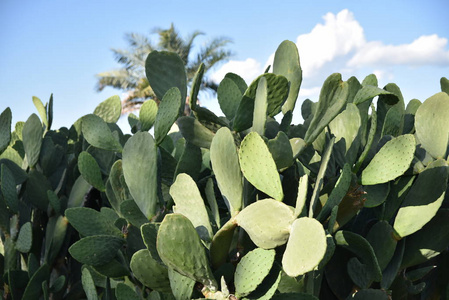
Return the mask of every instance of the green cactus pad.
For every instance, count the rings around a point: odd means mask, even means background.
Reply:
[[[397,242],[393,235],[393,228],[388,222],[384,221],[380,221],[371,228],[366,237],[367,240],[372,246],[379,263],[381,270],[385,269],[392,258],[394,254],[396,248]]]
[[[155,136],[156,144],[160,144],[170,130],[173,124],[176,120],[178,116],[179,110],[181,103],[181,94],[178,88],[174,87],[167,91],[162,100],[157,111],[156,117],[154,125],[154,132]]]
[[[447,92],[445,93],[449,94],[449,81],[446,77],[442,77],[440,80],[440,84],[442,92]]]
[[[412,235],[408,236],[405,240],[405,250],[401,268],[405,268],[417,265],[427,261],[428,260],[446,250],[449,245],[449,222],[446,221],[449,219],[449,209],[440,209],[437,213],[423,228]]]
[[[304,217],[294,221],[292,225],[290,236],[288,240],[285,252],[282,259],[282,266],[287,275],[293,277],[297,277],[315,269],[323,258],[326,252],[327,245],[326,234],[322,224],[315,219]]]
[[[81,236],[106,235],[112,235],[116,237],[123,237],[121,231],[111,223],[109,219],[103,214],[93,209],[85,207],[77,207],[75,208],[70,208],[65,210],[65,216],[73,227],[79,232]]]
[[[45,240],[46,244],[45,251],[45,261],[50,264],[52,263],[59,253],[65,239],[68,225],[67,219],[60,215],[58,216],[54,216],[50,218],[47,224],[47,227]]]
[[[337,245],[346,249],[352,252],[358,256],[363,264],[367,266],[369,275],[374,281],[379,282],[382,278],[382,273],[379,264],[372,247],[366,239],[359,235],[355,233],[347,231],[338,231],[335,235],[335,241]]]
[[[197,70],[193,79],[190,91],[189,101],[189,105],[192,110],[195,111],[197,107],[198,95],[202,85],[202,81],[205,69],[205,67],[204,63],[201,63]]]
[[[196,119],[192,117],[182,117],[177,120],[177,123],[182,134],[182,135],[186,140],[199,147],[205,148],[209,148],[212,140],[214,136],[214,133],[204,126]]]
[[[238,87],[242,94],[247,90],[248,86],[243,78],[236,74],[231,72],[230,72],[226,74],[224,78],[229,79],[231,79]]]
[[[11,128],[12,114],[11,110],[8,106],[0,115],[0,153],[4,150],[6,149],[10,142],[11,138]]]
[[[407,236],[419,230],[428,222],[433,218],[443,202],[447,186],[449,167],[445,160],[439,159],[430,164],[424,171],[420,173],[401,205],[397,214],[394,224],[394,228],[397,234],[401,237]]]
[[[115,295],[117,300],[140,300],[140,297],[139,297],[134,289],[128,285],[124,283],[118,283],[118,284],[115,290]]]
[[[277,135],[274,139],[269,140],[267,145],[272,156],[276,164],[277,169],[281,170],[289,167],[294,163],[293,155],[293,151],[288,137],[283,131],[279,131]]]
[[[240,168],[237,149],[234,143],[234,138],[231,132],[228,128],[224,127],[218,130],[212,141],[210,149],[210,156],[213,170],[220,190],[231,215],[233,216],[242,208],[243,194],[243,177]]]
[[[259,135],[263,136],[265,132],[265,128],[267,112],[267,103],[268,105],[267,98],[267,81],[265,77],[261,77],[258,83],[255,96],[254,105],[253,122],[251,130],[258,133]]]
[[[172,269],[168,269],[168,274],[170,282],[171,291],[175,297],[176,300],[190,300],[192,296],[193,290],[194,287],[196,282],[190,278],[180,274]]]
[[[335,143],[339,142],[340,140],[344,140],[345,146],[344,161],[352,165],[354,162],[358,153],[359,143],[359,139],[356,139],[358,135],[361,124],[361,120],[359,110],[356,105],[348,102],[346,109],[341,113],[334,118],[329,124],[330,131],[336,138]]]
[[[368,100],[380,95],[389,95],[389,97],[396,98],[396,103],[398,98],[395,94],[394,94],[390,92],[373,85],[365,84],[363,84],[363,86],[357,93],[354,98],[354,99],[353,103],[356,105],[360,104]]]
[[[341,201],[345,196],[350,186],[352,177],[352,173],[349,165],[345,164],[332,192],[330,193],[329,197],[318,215],[316,220],[324,221],[329,215],[334,207],[338,206]]]
[[[415,150],[415,138],[410,134],[400,136],[389,141],[381,148],[368,165],[362,172],[361,181],[363,185],[374,185],[387,182],[395,179],[403,174],[409,167],[413,159]]]
[[[172,181],[179,173],[186,173],[191,176],[195,180],[197,180],[200,174],[202,162],[202,153],[200,148],[189,142],[187,142],[184,147],[183,152],[176,166],[175,170],[174,175],[171,179]]]
[[[95,108],[94,113],[96,115],[102,118],[105,122],[110,123],[116,123],[119,119],[121,115],[122,109],[120,97],[117,95],[115,95],[110,97],[102,102]]]
[[[293,111],[299,92],[300,87],[302,80],[302,70],[300,64],[300,60],[298,50],[295,44],[291,41],[285,40],[280,44],[275,53],[273,64],[273,73],[284,76],[288,81],[289,88],[288,97],[282,107],[282,111],[285,115],[289,111]]]
[[[225,263],[228,257],[229,252],[231,245],[233,241],[235,229],[237,226],[235,219],[232,218],[224,224],[215,234],[211,243],[210,250],[210,254],[212,266],[215,269],[217,269]]]
[[[274,262],[275,256],[275,250],[267,250],[258,248],[254,250],[247,253],[240,261],[237,265],[235,273],[234,281],[237,294],[239,298],[246,296],[255,290],[257,286],[261,284],[264,279],[269,273],[271,269]]]
[[[306,173],[305,175],[300,178],[298,185],[298,192],[296,200],[295,213],[295,217],[299,217],[302,212],[305,206],[307,198],[308,184],[308,177]]]
[[[81,280],[84,291],[88,300],[96,300],[98,299],[97,292],[94,280],[92,275],[88,268],[84,267],[86,268],[83,268],[82,273]]]
[[[310,203],[308,216],[313,217],[316,212],[317,203],[319,202],[319,195],[321,191],[321,189],[324,183],[324,178],[331,156],[332,153],[335,140],[335,137],[331,137],[333,138],[329,141],[325,151],[322,156],[322,157],[319,170],[316,178],[316,182]]]
[[[81,120],[82,131],[84,138],[93,146],[102,149],[121,152],[122,147],[118,140],[115,138],[107,124],[103,119],[93,114],[85,115]]]
[[[175,181],[170,188],[170,193],[176,205],[172,208],[174,212],[184,215],[190,220],[197,231],[201,239],[205,241],[210,242],[212,238],[213,234],[206,208],[200,192],[196,184],[189,175],[183,173],[178,175]]]
[[[205,251],[198,234],[190,221],[185,216],[174,213],[166,215],[159,229],[157,240],[157,250],[161,259],[168,267],[173,269],[179,273],[203,284],[213,290],[216,290],[217,286],[208,262]]]
[[[147,218],[150,219],[156,214],[157,204],[157,148],[153,137],[147,132],[139,132],[129,139],[126,143],[123,150],[122,161],[123,172],[126,183],[133,198],[136,203]]]
[[[168,275],[168,268],[160,264],[154,259],[152,257],[150,253],[147,249],[143,249],[136,252],[133,256],[130,263],[130,267],[135,277],[144,285],[154,290],[161,292],[171,292],[170,283]]]
[[[16,181],[13,174],[6,164],[0,164],[0,180],[1,184],[0,189],[3,196],[5,202],[11,212],[17,213],[19,209],[19,202],[17,194]]]
[[[24,198],[26,201],[32,204],[36,207],[43,211],[47,210],[49,202],[48,198],[47,191],[52,189],[51,185],[47,178],[41,173],[36,170],[31,170],[28,175],[27,185],[26,188]]]
[[[95,266],[100,266],[105,264],[109,262],[116,256],[118,251],[122,246],[125,242],[123,239],[115,236],[105,235],[96,235],[83,238],[75,243],[69,248],[69,252],[72,257],[78,261],[85,264]]]
[[[16,249],[19,251],[23,253],[27,253],[30,251],[32,244],[33,239],[32,232],[32,226],[31,222],[26,222],[28,223],[23,224],[19,232],[16,243]]]
[[[264,200],[260,200],[248,206],[239,213],[236,217],[237,222],[248,234],[253,242],[260,248],[269,249],[285,244],[288,239],[291,225],[295,219],[294,211],[288,206],[281,202],[271,199],[266,199]]]
[[[156,260],[162,262],[157,251],[156,245],[157,235],[159,228],[159,224],[157,223],[147,223],[143,225],[142,225],[140,229],[141,229],[141,233],[143,241],[145,245],[150,252],[151,256]]]
[[[255,132],[251,132],[243,139],[239,152],[239,160],[241,169],[246,179],[259,190],[263,192],[277,200],[282,201],[284,196],[280,179],[279,174],[277,171],[277,167],[269,150],[263,139]]]
[[[153,126],[155,122],[158,110],[158,106],[156,102],[154,100],[150,99],[145,101],[140,108],[139,113],[139,120],[141,124],[141,131],[146,131],[150,130]]]
[[[270,300],[276,292],[282,276],[282,270],[278,263],[275,262],[267,277],[263,281],[256,289],[256,290],[251,293],[246,297],[243,298],[243,300],[257,299],[260,300]]]
[[[416,111],[415,120],[416,135],[422,146],[428,152],[435,158],[446,158],[449,139],[449,95],[444,92],[440,92],[427,99]]]
[[[29,166],[33,167],[37,162],[39,158],[43,137],[44,130],[38,116],[33,113],[28,119],[25,124],[22,131],[23,139],[23,145],[27,160]]]
[[[304,137],[305,144],[311,144],[323,130],[340,112],[346,103],[349,91],[347,83],[341,80],[341,74],[335,73],[327,78],[322,87],[318,104],[318,106]]]
[[[36,299],[40,299],[40,295],[41,297],[43,283],[49,278],[50,274],[50,268],[47,264],[43,264],[33,275],[30,279],[23,293],[22,298],[24,300]]]
[[[42,102],[38,97],[33,96],[32,99],[33,103],[35,106],[41,118],[43,123],[47,129],[48,131],[47,109],[46,111],[46,108]]]
[[[175,52],[161,51],[151,51],[146,60],[145,65],[146,76],[151,87],[159,99],[162,99],[168,90],[173,87],[177,87],[181,94],[181,104],[179,112],[179,116],[183,114],[187,93],[187,81],[185,67],[183,62],[179,56]]]
[[[366,199],[364,206],[369,208],[374,207],[376,207],[384,203],[386,200],[390,191],[390,183],[386,183],[375,185],[369,185],[364,187],[364,190],[366,193],[365,197]]]
[[[245,130],[251,127],[253,123],[253,119],[255,103],[256,92],[261,78],[265,78],[267,82],[267,103],[266,114],[271,117],[279,113],[282,105],[286,101],[288,90],[288,80],[283,76],[270,73],[265,73],[256,78],[251,84],[245,92],[237,110],[234,122],[234,130],[239,131]]]
[[[389,289],[392,284],[394,281],[399,271],[401,266],[400,266],[402,261],[405,248],[405,240],[400,240],[397,245],[395,252],[392,258],[382,274],[381,288],[385,289]]]
[[[94,187],[99,190],[103,192],[105,191],[105,186],[102,177],[100,169],[98,164],[91,154],[85,151],[80,153],[78,160],[78,167],[81,174],[86,181]]]
[[[238,108],[243,95],[243,92],[239,88],[237,84],[231,79],[225,77],[220,83],[217,90],[217,97],[220,107],[222,111],[229,120],[231,120],[234,118]]]

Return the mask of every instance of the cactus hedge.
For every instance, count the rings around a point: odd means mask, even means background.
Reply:
[[[296,104],[302,78],[298,49],[294,43],[284,40],[276,51],[273,66],[249,85],[238,75],[229,72],[218,86],[217,97],[223,114],[218,116],[196,102],[204,71],[200,66],[188,95],[186,73],[180,58],[174,53],[153,51],[146,60],[146,72],[149,83],[161,102],[146,100],[138,115],[129,115],[131,134],[124,134],[116,124],[121,114],[121,101],[116,95],[99,104],[92,114],[81,117],[69,128],[53,129],[53,97],[44,105],[40,99],[32,97],[38,112],[23,122],[11,123],[12,111],[6,107],[0,115],[0,289],[4,299],[224,299],[441,299],[449,297],[449,164],[449,100],[447,78],[441,80],[442,91],[422,102],[413,98],[406,106],[399,87],[392,83],[380,89],[375,75],[369,75],[361,82],[353,76],[345,82],[337,72],[326,79],[317,102],[309,100]],[[303,124],[291,124],[294,108],[301,110]],[[192,111],[184,116],[187,103]],[[169,131],[175,123],[180,131]]]

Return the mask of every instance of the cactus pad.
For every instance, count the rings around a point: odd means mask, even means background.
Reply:
[[[258,189],[277,200],[282,201],[284,196],[280,179],[275,162],[266,144],[259,134],[252,132],[243,139],[239,152],[239,160],[242,171],[246,179]]]
[[[75,259],[84,264],[95,266],[100,266],[112,261],[117,254],[118,250],[121,248],[125,241],[121,238],[113,236],[105,235],[96,235],[83,238],[75,243],[69,248],[69,252]]]
[[[389,141],[381,148],[368,165],[362,172],[361,181],[363,185],[373,185],[387,182],[395,179],[403,174],[409,167],[413,159],[415,150],[415,138],[410,134],[400,136]]]
[[[187,217],[192,223],[202,240],[207,241],[211,241],[213,234],[206,208],[200,192],[196,184],[189,175],[183,173],[178,175],[175,181],[170,188],[170,193],[176,205],[173,207],[173,211]]]
[[[123,150],[122,163],[124,178],[131,194],[136,203],[144,214],[148,219],[152,218],[156,213],[157,197],[157,150],[155,142],[152,137],[148,132],[139,132],[128,140]]]
[[[83,117],[81,122],[82,132],[86,140],[93,146],[102,149],[114,151],[122,151],[122,147],[118,140],[113,136],[111,130],[103,119],[93,114],[90,114]]]
[[[323,258],[326,252],[327,246],[326,234],[321,223],[312,218],[303,217],[294,221],[292,225],[290,236],[288,240],[286,249],[282,259],[282,266],[287,275],[294,277],[304,274],[315,269]]]
[[[130,263],[130,267],[134,275],[141,283],[150,288],[157,291],[162,292],[171,292],[170,285],[168,275],[168,268],[160,264],[154,259],[152,257],[150,253],[147,249],[143,249],[136,252],[133,256]]]
[[[181,103],[181,94],[179,90],[175,87],[168,90],[165,94],[161,102],[157,111],[156,117],[154,125],[154,131],[156,144],[160,144],[166,136],[170,130],[173,124],[177,119]]]
[[[37,115],[33,114],[28,118],[25,124],[22,131],[23,139],[23,146],[27,157],[28,165],[32,167],[38,162],[39,156],[43,139],[43,131],[42,124],[39,119]]]
[[[415,125],[417,138],[421,143],[423,148],[435,158],[446,158],[449,139],[449,95],[444,92],[440,92],[425,100],[423,104],[417,109],[415,117]]]
[[[121,115],[122,110],[120,97],[116,95],[115,95],[111,97],[110,97],[102,102],[95,108],[94,113],[96,115],[102,118],[105,122],[110,123],[116,123],[119,119]]]
[[[156,102],[154,100],[150,99],[145,101],[140,108],[139,113],[139,120],[141,124],[141,131],[147,131],[151,129],[155,122],[158,110],[158,106]]]
[[[216,290],[217,286],[208,262],[205,251],[197,232],[190,221],[185,216],[174,213],[166,215],[160,226],[157,239],[157,250],[161,259],[168,267],[173,269],[179,273],[203,284],[211,289]]]
[[[210,151],[210,156],[213,170],[220,190],[224,198],[226,204],[232,216],[236,214],[241,209],[243,198],[243,177],[240,168],[238,154],[231,131],[226,126],[218,130],[212,141]]]
[[[86,181],[94,187],[103,192],[105,191],[105,186],[102,177],[100,168],[94,157],[87,152],[83,150],[80,154],[78,158],[78,167],[81,174]]]
[[[272,267],[275,257],[275,250],[266,250],[258,248],[249,252],[241,259],[236,268],[234,280],[235,283],[236,293],[240,297],[246,296],[256,289],[258,285],[260,285],[264,279],[269,273]]]
[[[399,210],[394,223],[394,228],[399,236],[404,237],[413,233],[419,230],[429,221],[433,218],[443,202],[447,186],[449,167],[446,161],[439,159],[430,164],[424,171],[419,174],[418,178],[414,183],[404,200]]]
[[[269,249],[282,245],[286,243],[290,232],[290,228],[295,218],[293,210],[288,206],[281,202],[271,199],[266,199],[264,200],[260,200],[248,206],[239,213],[236,217],[237,222],[248,234],[253,242],[260,248]]]
[[[11,110],[8,106],[0,115],[0,153],[9,145],[11,138],[11,128],[12,114]]]

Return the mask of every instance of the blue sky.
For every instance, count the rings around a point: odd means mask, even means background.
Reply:
[[[367,74],[376,73],[381,87],[393,81],[401,88],[406,102],[413,98],[423,101],[440,90],[439,80],[442,76],[449,77],[449,4],[448,0],[410,1],[395,0],[370,2],[364,1],[238,1],[114,1],[0,0],[0,112],[8,106],[13,110],[13,121],[25,121],[31,113],[36,112],[32,102],[32,96],[37,96],[45,103],[54,93],[54,128],[69,126],[81,116],[92,112],[98,103],[115,94],[122,96],[122,91],[108,88],[99,93],[95,91],[95,74],[119,67],[112,54],[110,48],[126,48],[124,34],[129,32],[148,33],[155,27],[166,28],[173,22],[184,36],[198,29],[206,34],[197,40],[198,47],[209,38],[225,36],[234,41],[229,47],[235,54],[230,61],[207,74],[218,82],[228,70],[236,72],[249,82],[262,72],[279,44],[286,38],[297,43],[304,72],[304,77],[298,104],[307,98],[317,101],[320,87],[327,76],[335,72],[341,72],[345,80],[354,75],[361,81]],[[214,110],[218,107],[210,97],[205,96],[204,105]],[[299,108],[294,120],[299,120]],[[119,122],[126,127],[125,119]]]

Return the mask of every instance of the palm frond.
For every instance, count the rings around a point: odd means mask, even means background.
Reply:
[[[124,69],[120,69],[118,70],[109,71],[96,74],[96,76],[98,79],[97,85],[96,87],[97,91],[102,91],[106,87],[111,87],[124,90],[128,90],[132,89],[136,87],[139,79],[132,75],[128,70]]]

